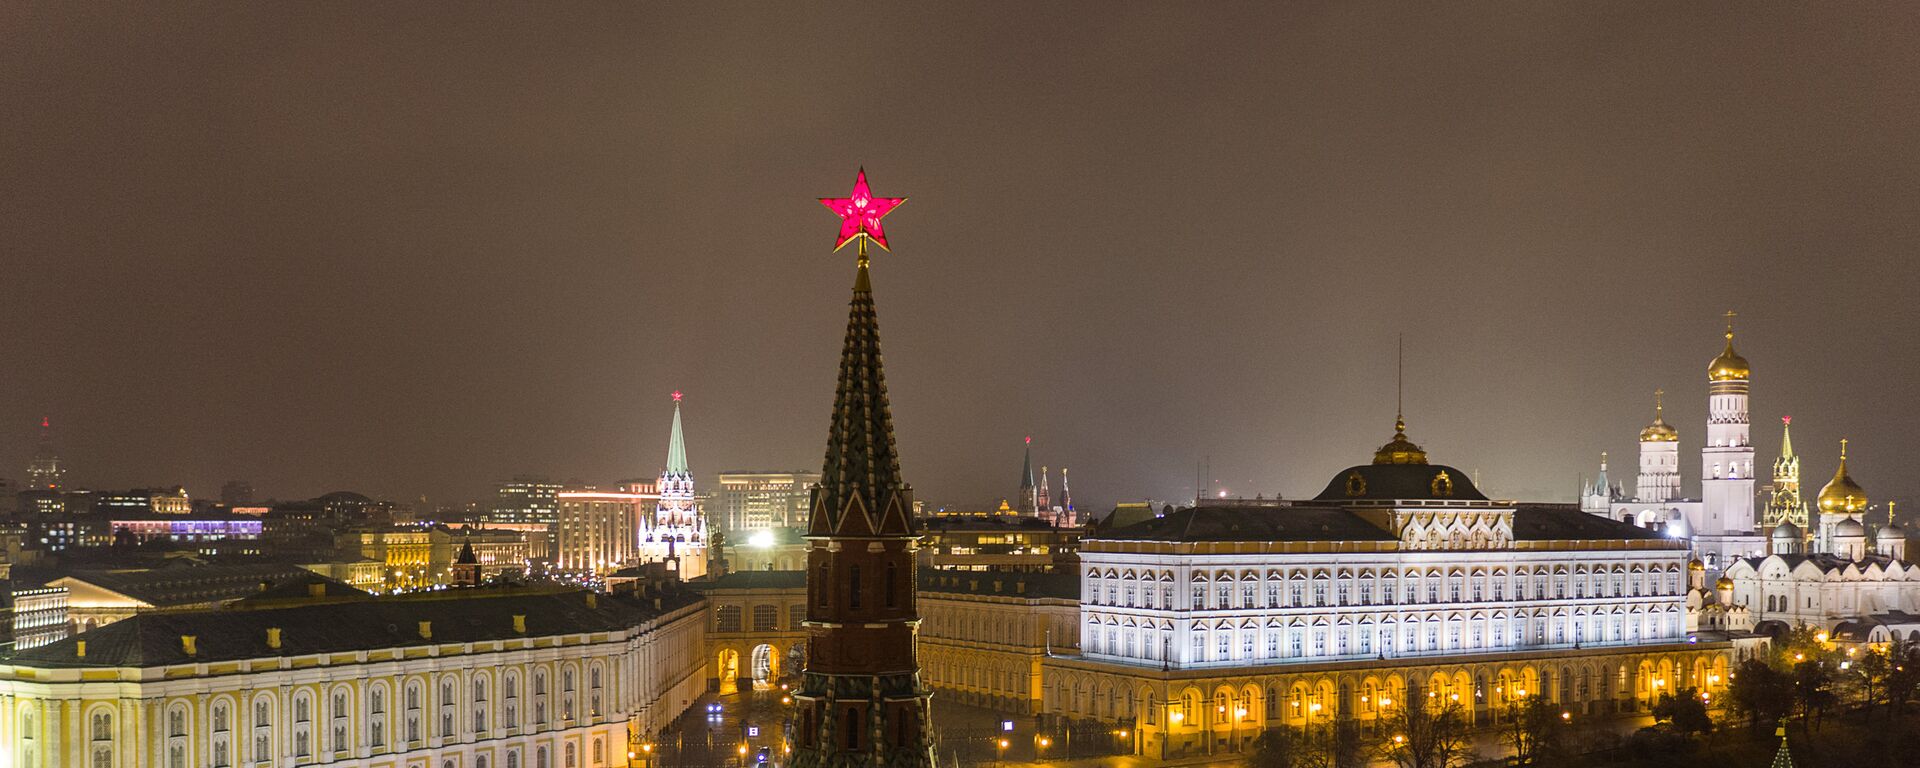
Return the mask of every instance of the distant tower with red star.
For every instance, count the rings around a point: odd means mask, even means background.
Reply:
[[[54,447],[51,433],[50,418],[43,417],[40,427],[39,442],[34,455],[27,469],[27,490],[48,491],[58,491],[65,489],[65,478],[66,470]]]
[[[859,255],[821,482],[813,491],[809,527],[806,662],[800,686],[794,694],[798,719],[792,765],[801,768],[853,766],[933,766],[928,689],[921,682],[915,646],[919,617],[916,604],[916,553],[919,538],[912,518],[913,492],[901,475],[891,422],[866,251],[867,241],[887,247],[880,219],[905,199],[873,198],[862,170],[849,197],[821,201],[843,219],[835,249],[858,240]]]
[[[639,532],[639,558],[641,562],[667,562],[675,564],[678,577],[685,579],[699,578],[707,572],[706,548],[708,541],[705,519],[700,511],[689,466],[683,433],[680,409],[683,393],[675,390],[672,394],[674,407],[666,467],[659,476],[656,486],[659,498],[652,516],[644,520]]]

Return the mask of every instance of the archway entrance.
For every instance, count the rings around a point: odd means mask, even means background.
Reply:
[[[766,644],[762,644],[755,647],[751,653],[751,674],[753,682],[753,687],[757,690],[763,690],[770,687],[777,671],[778,661],[772,647]]]
[[[717,657],[715,670],[718,681],[718,692],[722,695],[737,693],[737,679],[740,673],[740,654],[735,650],[728,648],[720,651]]]

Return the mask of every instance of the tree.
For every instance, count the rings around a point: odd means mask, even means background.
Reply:
[[[1907,661],[1894,661],[1892,670],[1888,673],[1885,683],[1885,695],[1893,714],[1897,715],[1903,712],[1906,702],[1914,695],[1916,688],[1920,688],[1920,666]]]
[[[1863,655],[1847,664],[1847,675],[1853,684],[1860,689],[1860,705],[1864,705],[1868,718],[1874,717],[1874,708],[1878,707],[1887,693],[1887,685],[1893,673],[1893,661],[1885,652],[1869,649]]]
[[[1392,735],[1382,745],[1385,758],[1401,768],[1452,768],[1465,762],[1468,757],[1467,723],[1463,708],[1457,702],[1430,695],[1418,684],[1409,684],[1404,705],[1393,709],[1387,719],[1388,727]]]
[[[1252,742],[1252,748],[1247,762],[1250,768],[1307,768],[1308,750],[1305,739],[1301,733],[1292,727],[1282,725],[1268,728],[1260,733]]]
[[[1745,716],[1751,732],[1762,733],[1761,724],[1776,722],[1788,714],[1793,705],[1793,688],[1787,677],[1765,662],[1758,659],[1750,659],[1741,663],[1731,676],[1727,694],[1729,703],[1734,711]]]
[[[1823,716],[1827,710],[1837,703],[1838,698],[1833,689],[1834,675],[1823,662],[1810,659],[1795,664],[1789,677],[1794,705],[1803,721],[1813,730],[1818,731]]]
[[[1655,704],[1651,711],[1656,723],[1670,723],[1675,730],[1683,734],[1702,735],[1711,733],[1714,726],[1704,700],[1696,688],[1687,688],[1670,695],[1663,695]]]
[[[1501,731],[1501,742],[1513,750],[1513,765],[1557,765],[1568,751],[1571,730],[1570,719],[1543,697],[1536,696],[1509,703]]]
[[[1363,768],[1366,764],[1367,744],[1362,735],[1358,722],[1349,717],[1342,717],[1312,729],[1308,734],[1305,767],[1310,768]]]

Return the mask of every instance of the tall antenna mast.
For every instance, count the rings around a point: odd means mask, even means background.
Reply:
[[[1398,334],[1397,345],[1396,404],[1396,422],[1403,422],[1404,368],[1404,333]]]

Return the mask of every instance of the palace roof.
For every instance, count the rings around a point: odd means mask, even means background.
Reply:
[[[266,608],[144,613],[16,655],[6,663],[24,667],[143,667],[344,652],[620,630],[700,599],[690,592],[667,597],[659,610],[634,598],[599,594],[590,604],[585,591],[539,592],[472,589],[362,600]],[[268,628],[280,629],[280,649],[267,647]],[[195,654],[186,654],[182,636],[195,637]],[[515,632],[513,616],[525,616],[526,632]],[[428,621],[431,638],[422,637],[420,623]],[[86,654],[80,657],[77,644],[86,642]]]
[[[1221,541],[1396,541],[1396,535],[1351,509],[1328,504],[1311,503],[1267,506],[1241,505],[1190,507],[1146,521],[1104,532],[1092,537],[1100,540],[1208,542]],[[1659,532],[1581,512],[1574,505],[1524,504],[1513,507],[1513,535],[1516,540],[1643,540],[1664,538]],[[1421,465],[1376,465],[1374,470],[1386,466],[1417,466]]]

